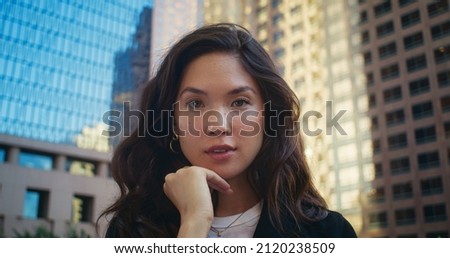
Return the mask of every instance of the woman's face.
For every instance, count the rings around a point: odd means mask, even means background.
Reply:
[[[214,171],[228,181],[244,175],[243,173],[255,158],[261,147],[263,140],[263,108],[264,104],[259,87],[251,75],[247,73],[237,57],[223,53],[212,53],[201,56],[190,63],[186,68],[183,75],[175,107],[175,127],[178,134],[182,152],[192,165],[204,167]]]

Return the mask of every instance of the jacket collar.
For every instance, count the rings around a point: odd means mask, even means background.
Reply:
[[[264,201],[259,221],[256,228],[255,232],[253,236],[255,238],[278,238],[283,237],[275,228],[270,221],[268,209],[266,204]]]

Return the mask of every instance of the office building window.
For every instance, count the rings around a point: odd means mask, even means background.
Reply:
[[[440,99],[441,107],[443,112],[450,112],[450,95],[446,96],[445,96]]]
[[[395,78],[397,78],[399,75],[399,68],[398,64],[394,64],[392,65],[391,65],[381,68],[381,77],[383,81],[389,80]]]
[[[432,17],[437,16],[441,14],[449,12],[449,7],[448,0],[437,0],[432,3],[427,5],[427,8],[429,17]]]
[[[423,210],[425,219],[425,222],[434,222],[445,221],[447,218],[446,209],[445,204],[435,204],[433,205],[428,205],[424,206]]]
[[[402,93],[401,88],[400,86],[396,86],[396,87],[386,90],[383,92],[384,102],[387,103],[394,102],[402,99]]]
[[[387,213],[385,212],[376,212],[378,213],[373,213],[369,214],[369,226],[373,228],[382,228],[387,227]]]
[[[48,214],[49,192],[40,190],[32,189],[27,189],[25,195],[24,205],[23,210],[23,217],[31,219],[46,218]]]
[[[378,130],[379,126],[378,122],[378,118],[376,117],[372,117],[371,120],[371,130]]]
[[[407,182],[407,183],[394,184],[392,187],[393,195],[394,200],[396,200],[412,198],[413,194],[413,188],[411,182]]]
[[[365,30],[367,31],[363,31],[361,34],[361,44],[364,44],[362,45],[369,43],[370,41],[370,36],[369,31]]]
[[[447,231],[437,231],[433,232],[430,232],[426,233],[426,238],[448,238],[449,236],[449,232]]]
[[[372,108],[376,106],[376,98],[374,94],[370,94],[372,95],[369,95],[369,100],[368,98],[369,103],[368,103],[370,108]]]
[[[282,0],[272,0],[271,2],[272,8],[276,8],[284,1]]]
[[[447,150],[447,159],[449,166],[450,164],[450,147],[448,147]]]
[[[7,158],[7,151],[6,147],[0,146],[0,164],[3,163],[5,163]]]
[[[437,78],[439,87],[445,87],[450,86],[450,70],[447,70],[445,71],[440,72],[437,74]]]
[[[371,52],[367,52],[363,54],[364,64],[367,65],[372,63],[372,57]]]
[[[396,44],[395,42],[391,42],[378,48],[379,58],[381,59],[385,59],[392,56],[396,55],[397,51]]]
[[[387,36],[394,33],[394,25],[392,21],[388,21],[388,22],[381,24],[376,27],[377,37],[380,38]]]
[[[445,22],[444,22],[431,27],[432,40],[436,40],[450,35],[450,20]]]
[[[282,40],[284,36],[284,32],[282,31],[277,31],[279,32],[275,32],[273,35],[273,42],[276,43],[280,42],[280,40]]]
[[[430,91],[430,85],[428,77],[423,77],[410,82],[409,83],[410,96],[415,96],[420,94],[425,93]]]
[[[301,11],[301,7],[300,5],[296,5],[292,7],[290,11],[291,12],[291,16],[298,15],[299,15]]]
[[[412,34],[403,38],[404,46],[405,50],[410,50],[423,45],[424,43],[423,35],[422,32],[419,32]]]
[[[274,51],[274,56],[276,60],[277,58],[277,60],[282,58],[283,57],[284,57],[285,52],[283,48],[279,48]]]
[[[382,165],[381,163],[376,163],[374,164],[375,178],[381,178],[383,174]]]
[[[47,154],[29,151],[21,151],[19,155],[19,165],[25,167],[33,168],[41,170],[50,170],[53,168],[53,164],[54,160],[53,156]]]
[[[72,158],[68,157],[66,164],[66,171],[73,175],[79,175],[84,176],[91,177],[95,176],[96,170],[96,165],[95,163],[90,161],[82,160]]]
[[[427,65],[426,58],[425,54],[420,54],[422,55],[415,56],[407,59],[406,61],[407,67],[407,71],[409,72],[413,72],[426,68]]]
[[[416,129],[415,131],[415,135],[416,143],[418,144],[422,144],[436,141],[436,130],[434,125],[432,126],[430,126]]]
[[[450,137],[450,121],[448,121],[444,123],[444,128],[445,136],[448,140]]]
[[[74,195],[73,199],[72,200],[72,223],[85,222],[93,222],[93,197],[80,195]]]
[[[283,19],[283,15],[279,13],[279,14],[274,15],[272,18],[272,24],[275,26],[279,24]]]
[[[405,209],[400,209],[395,211],[395,217],[396,225],[402,226],[403,225],[408,225],[415,224],[416,222],[416,218],[415,209],[413,208],[407,208]]]
[[[368,87],[373,86],[374,84],[374,77],[373,73],[370,73],[366,74],[366,82]]]
[[[380,152],[381,150],[381,144],[379,139],[375,139],[377,140],[373,140],[372,143],[373,154],[376,154]]]
[[[385,114],[386,119],[386,123],[387,127],[391,127],[396,125],[403,124],[405,121],[405,117],[404,110],[402,109]]]
[[[410,171],[410,165],[409,158],[407,157],[403,157],[395,159],[394,159],[390,161],[390,163],[391,171],[392,175],[397,175],[407,173]]]
[[[443,193],[443,185],[442,178],[440,177],[432,177],[434,178],[429,178],[421,180],[421,192],[423,196],[425,196],[439,194]]]
[[[368,193],[368,198],[370,202],[377,203],[384,202],[385,200],[385,191],[383,187],[380,187],[376,188],[372,188]]]
[[[398,2],[400,7],[403,7],[412,3],[416,2],[418,0],[399,0]]]
[[[388,0],[376,5],[375,4],[374,11],[375,17],[378,17],[386,14],[390,12],[392,9],[391,1],[389,0]]]
[[[388,144],[389,150],[395,150],[399,149],[404,148],[407,146],[407,138],[406,133],[403,133],[394,135],[388,137]]]
[[[360,25],[366,23],[368,20],[368,16],[367,11],[362,11],[361,13],[360,11],[359,18],[359,23]]]
[[[420,103],[412,106],[412,108],[413,118],[417,120],[420,119],[428,117],[433,116],[433,107],[431,102],[423,102],[425,103]]]
[[[299,40],[295,42],[294,43],[292,46],[293,51],[298,51],[303,46],[303,42],[300,40]]]
[[[418,155],[418,161],[419,169],[422,170],[439,167],[440,165],[439,153],[436,151],[432,152],[430,152],[422,153]]]
[[[450,60],[450,45],[445,45],[447,46],[442,46],[434,50],[435,63],[438,64],[445,62]]]
[[[420,14],[419,10],[416,10],[401,16],[401,20],[402,28],[406,28],[414,25],[420,23]]]

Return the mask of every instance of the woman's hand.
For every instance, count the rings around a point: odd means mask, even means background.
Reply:
[[[211,188],[223,193],[232,193],[230,186],[226,181],[214,172],[205,168],[192,166],[180,169],[175,173],[171,173],[166,176],[163,188],[166,195],[178,209],[181,217],[181,222],[178,237],[206,237],[212,221],[214,214],[211,197]]]

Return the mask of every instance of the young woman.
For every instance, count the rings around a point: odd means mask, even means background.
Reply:
[[[142,95],[140,109],[142,113],[136,130],[117,147],[112,162],[113,176],[120,189],[120,196],[101,216],[113,215],[105,237],[356,237],[353,227],[338,213],[328,210],[324,200],[314,186],[307,165],[297,122],[299,118],[299,104],[295,95],[278,73],[270,57],[246,29],[234,24],[217,24],[200,28],[185,36],[170,49],[155,76],[147,85]]]

